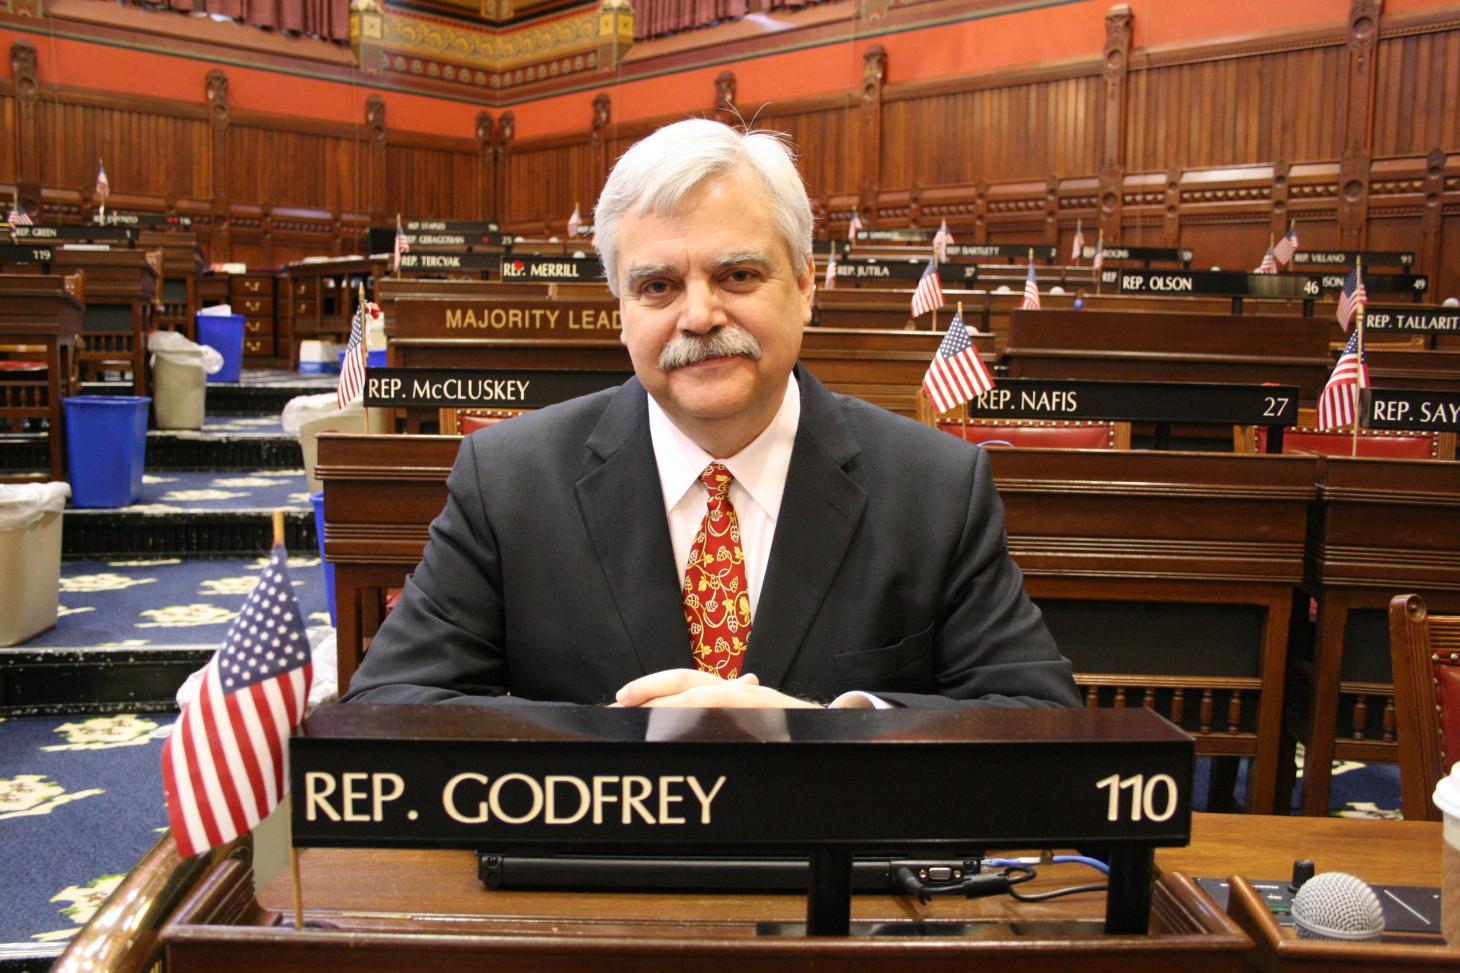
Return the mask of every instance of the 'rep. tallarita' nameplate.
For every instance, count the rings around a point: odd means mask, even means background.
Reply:
[[[1460,392],[1436,390],[1394,389],[1369,388],[1363,391],[1363,426],[1370,429],[1439,432],[1460,432]]]
[[[1043,379],[1000,379],[996,386],[968,403],[968,415],[973,418],[1037,419],[1269,425],[1294,425],[1297,420],[1300,389],[1296,386]]]
[[[1364,307],[1364,328],[1369,331],[1392,333],[1431,334],[1460,334],[1460,309],[1440,307],[1369,306]]]
[[[367,407],[396,408],[419,407],[444,408],[537,409],[619,385],[632,376],[631,372],[548,369],[442,369],[389,367],[385,368],[367,368],[364,403]]]
[[[1149,709],[1021,710],[857,710],[623,709],[576,706],[397,706],[339,704],[323,707],[307,718],[289,744],[293,839],[295,846],[510,847],[558,851],[783,850],[843,844],[870,850],[951,843],[980,847],[1115,845],[1172,846],[1189,842],[1194,745],[1191,737]]]

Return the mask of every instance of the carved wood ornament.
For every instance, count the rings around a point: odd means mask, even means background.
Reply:
[[[861,93],[861,104],[863,140],[863,169],[859,195],[858,208],[865,222],[871,221],[881,181],[881,136],[882,90],[884,85],[888,63],[887,52],[881,45],[874,45],[863,52],[864,72]]]
[[[1103,55],[1104,103],[1104,140],[1099,177],[1100,211],[1100,224],[1106,243],[1115,244],[1121,241],[1122,206],[1127,80],[1134,19],[1129,5],[1120,4],[1111,8],[1106,17],[1106,37]]]

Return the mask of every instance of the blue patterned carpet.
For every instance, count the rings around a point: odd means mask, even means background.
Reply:
[[[138,503],[121,509],[131,512],[172,513],[187,511],[257,510],[281,508],[288,510],[311,510],[303,469],[232,472],[198,472],[176,471],[143,472],[142,495]]]

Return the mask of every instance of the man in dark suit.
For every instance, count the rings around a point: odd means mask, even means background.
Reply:
[[[533,701],[638,706],[1079,706],[1069,664],[1058,652],[1007,551],[1003,517],[985,454],[967,443],[826,389],[796,363],[814,292],[810,208],[788,147],[772,136],[695,119],[666,127],[632,148],[614,167],[595,211],[595,237],[611,287],[620,300],[623,334],[637,377],[621,387],[512,419],[466,439],[448,481],[449,498],[416,571],[368,651],[346,698],[365,701],[497,703]]]

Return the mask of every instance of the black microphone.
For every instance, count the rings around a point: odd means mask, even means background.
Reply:
[[[1358,942],[1379,940],[1384,930],[1382,905],[1373,889],[1355,876],[1340,872],[1325,872],[1305,881],[1294,896],[1292,903],[1292,915],[1299,938]]]

